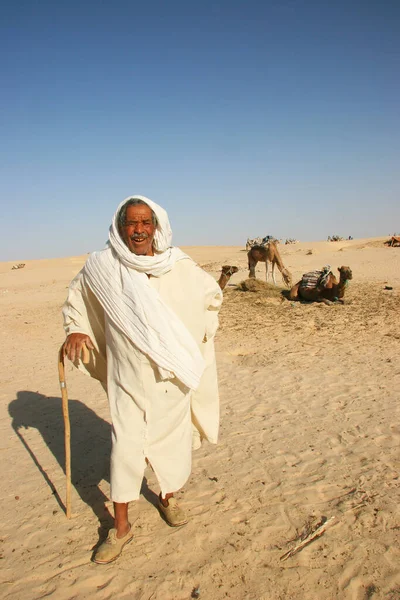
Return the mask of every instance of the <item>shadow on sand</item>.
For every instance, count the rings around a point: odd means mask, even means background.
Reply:
[[[83,502],[90,506],[99,520],[102,529],[109,529],[113,524],[113,518],[104,503],[109,500],[100,489],[99,484],[103,479],[109,482],[109,462],[111,450],[111,425],[80,401],[76,400],[69,400],[69,409],[71,429],[71,461],[72,483]],[[64,473],[65,471],[64,428],[61,397],[48,397],[33,391],[18,391],[16,399],[9,404],[9,413],[12,418],[12,426],[20,440],[52,491],[60,507],[65,511],[65,506],[57,490],[23,435],[23,429],[34,428],[39,431],[46,445],[50,449]],[[148,502],[157,507],[158,501],[157,495],[148,488],[146,479],[144,477],[141,492]]]

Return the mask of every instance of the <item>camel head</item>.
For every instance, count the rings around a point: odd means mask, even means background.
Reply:
[[[223,266],[222,266],[221,270],[223,274],[231,276],[232,275],[238,272],[238,267],[235,266],[225,265]]]
[[[222,291],[224,289],[228,282],[230,278],[233,274],[238,272],[238,267],[229,265],[224,265],[221,269],[221,274],[218,283]]]
[[[292,287],[292,277],[290,272],[285,268],[283,268],[281,272],[285,285],[290,288]]]
[[[352,278],[352,272],[349,266],[342,266],[337,268],[340,274],[340,280],[343,281],[351,280]]]

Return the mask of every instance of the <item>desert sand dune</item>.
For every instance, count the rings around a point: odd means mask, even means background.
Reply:
[[[25,268],[11,271],[12,263],[0,263],[0,337],[2,345],[0,423],[2,460],[1,545],[0,549],[2,598],[9,600],[69,599],[186,600],[195,597],[211,600],[359,600],[400,598],[399,500],[400,278],[400,248],[386,248],[382,238],[336,242],[307,242],[279,247],[284,262],[296,281],[303,272],[330,264],[334,273],[339,265],[350,265],[353,275],[344,306],[294,303],[275,295],[239,291],[236,285],[247,277],[247,257],[243,247],[188,247],[183,249],[216,278],[223,263],[240,267],[225,289],[217,345],[221,400],[221,436],[217,447],[206,444],[194,454],[192,478],[181,493],[191,519],[183,529],[170,529],[160,517],[155,507],[158,490],[152,470],[147,470],[140,501],[130,509],[136,536],[117,562],[103,567],[90,562],[92,549],[111,524],[108,463],[110,430],[107,401],[100,385],[66,366],[72,430],[73,518],[67,521],[64,512],[65,487],[62,413],[57,371],[57,352],[63,340],[61,309],[69,282],[83,264],[87,256],[41,261],[23,260]],[[331,517],[326,532],[285,561],[282,557],[320,522]],[[256,276],[264,280],[265,266],[259,263]]]

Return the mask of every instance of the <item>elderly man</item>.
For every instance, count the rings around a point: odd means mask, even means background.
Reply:
[[[104,250],[91,254],[84,267],[71,284],[63,311],[66,336],[64,354],[82,370],[100,380],[107,391],[112,422],[111,495],[114,504],[115,522],[106,540],[98,549],[93,559],[97,563],[106,564],[116,559],[127,542],[131,541],[133,533],[128,517],[128,503],[139,498],[146,462],[151,464],[160,486],[159,511],[170,526],[180,526],[187,523],[187,516],[173,495],[186,483],[191,472],[192,437],[217,443],[219,416],[219,403],[213,338],[218,326],[218,312],[223,296],[215,280],[179,249],[171,246],[172,234],[167,214],[160,206],[143,196],[134,196],[123,201],[117,209],[110,227],[108,245]],[[91,349],[90,363],[84,365],[80,358],[84,345]]]

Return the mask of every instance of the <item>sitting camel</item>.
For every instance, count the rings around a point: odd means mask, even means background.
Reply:
[[[238,268],[236,266],[224,265],[221,271],[221,275],[218,281],[219,287],[220,285],[221,290],[223,290],[227,284],[229,280],[233,274],[238,272]]]
[[[334,274],[327,267],[326,271],[307,273],[303,275],[302,280],[295,284],[290,291],[289,296],[290,300],[302,300],[321,302],[330,305],[334,302],[340,302],[344,304],[343,298],[348,281],[352,279],[352,272],[349,266],[342,266],[337,268],[340,274],[339,283]],[[310,280],[312,280],[315,274],[319,274],[315,281],[314,285],[310,285]]]
[[[274,270],[276,265],[281,273],[285,284],[290,287],[292,282],[292,278],[290,273],[284,266],[275,242],[270,242],[266,245],[260,246],[261,245],[255,246],[248,251],[249,278],[256,278],[255,269],[258,262],[265,262],[266,266],[266,281],[268,281],[268,263],[272,263],[272,279],[275,286],[276,284]]]

